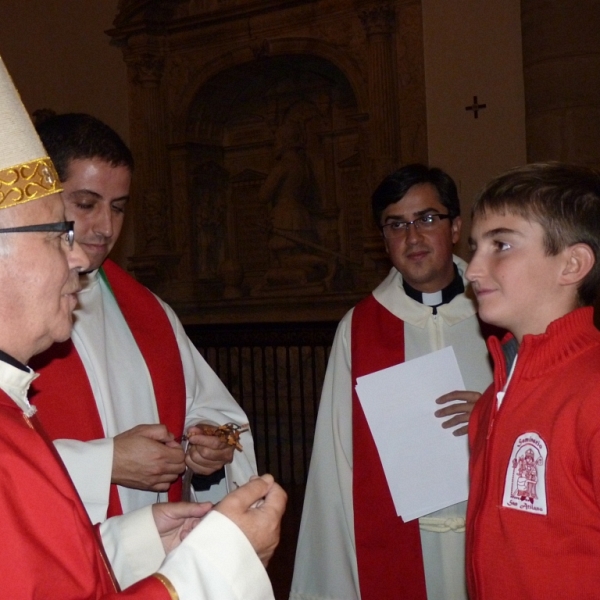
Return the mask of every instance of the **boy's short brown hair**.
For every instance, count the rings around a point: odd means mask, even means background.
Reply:
[[[600,172],[584,166],[553,162],[530,164],[516,168],[495,178],[486,185],[477,196],[472,211],[472,216],[483,215],[489,212],[502,214],[509,213],[540,224],[544,231],[544,246],[548,255],[556,255],[566,247],[579,243],[586,243],[592,250],[595,257],[595,265],[578,287],[578,299],[581,306],[594,305],[600,284]]]

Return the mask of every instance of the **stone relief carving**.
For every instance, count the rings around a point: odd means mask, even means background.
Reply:
[[[271,287],[290,286],[303,286],[309,282],[322,281],[327,273],[327,262],[319,254],[320,241],[317,224],[322,212],[320,192],[310,157],[307,155],[305,134],[302,123],[295,121],[286,121],[279,126],[275,134],[275,163],[259,192],[260,201],[269,207],[270,224],[268,245],[271,265],[264,278],[264,284]]]
[[[178,266],[170,281],[151,280],[157,292],[186,308],[229,299],[247,316],[250,307],[283,305],[289,297],[304,306],[325,296],[361,294],[372,288],[382,274],[382,246],[379,234],[370,225],[368,198],[375,181],[400,159],[399,149],[413,160],[425,160],[425,115],[412,109],[421,101],[424,90],[419,3],[394,0],[365,3],[346,0],[121,0],[114,30],[110,32],[129,65],[131,146],[140,158],[136,178],[136,206],[145,205],[136,215],[136,254],[130,264],[160,264],[169,255]]]
[[[222,166],[232,175],[227,183],[226,240],[222,259],[203,271],[205,277],[216,273],[225,283],[225,272],[229,278],[225,292],[230,298],[237,286],[236,296],[280,296],[291,293],[304,294],[350,288],[352,279],[339,274],[363,263],[346,255],[350,244],[340,242],[340,236],[348,230],[339,223],[344,203],[342,174],[334,162],[356,152],[359,137],[356,116],[356,100],[344,76],[331,64],[313,57],[287,58],[263,56],[259,61],[220,74],[199,90],[197,98],[192,104],[188,120],[188,135],[207,152],[218,152]],[[243,274],[241,285],[231,283],[233,275],[238,279]],[[202,175],[210,179],[210,172]]]

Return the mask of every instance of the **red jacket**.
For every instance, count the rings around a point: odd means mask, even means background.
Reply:
[[[515,370],[500,408],[496,408],[496,395],[505,385],[507,372],[503,351],[497,338],[490,339],[489,347],[495,363],[495,381],[478,402],[470,418],[469,437],[471,449],[470,492],[467,515],[467,578],[471,600],[522,598],[543,600],[564,598],[591,599],[600,596],[600,333],[594,328],[592,308],[579,309],[552,323],[544,334],[524,337],[520,346]]]

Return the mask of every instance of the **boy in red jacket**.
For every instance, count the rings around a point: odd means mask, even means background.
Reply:
[[[600,596],[600,333],[593,325],[593,307],[600,283],[600,173],[583,167],[554,163],[526,165],[498,177],[486,186],[474,204],[471,244],[474,253],[466,274],[477,296],[482,320],[510,331],[501,342],[493,337],[488,344],[495,363],[494,382],[477,403],[469,424],[471,488],[467,514],[467,577],[471,600],[568,598],[589,599]]]

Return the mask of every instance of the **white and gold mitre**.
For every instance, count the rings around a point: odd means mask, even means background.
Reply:
[[[8,208],[58,192],[62,190],[56,170],[47,155],[8,72],[0,57],[0,208]]]

